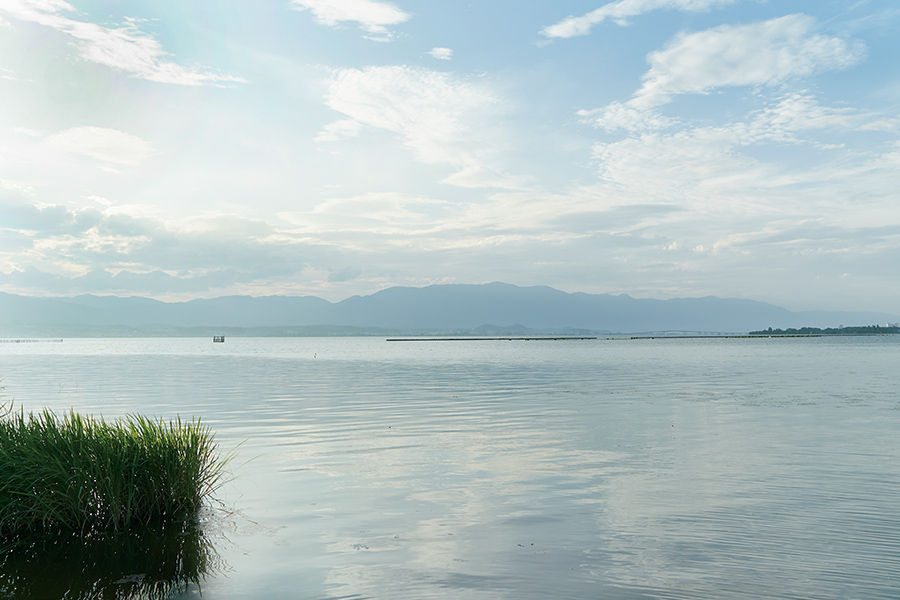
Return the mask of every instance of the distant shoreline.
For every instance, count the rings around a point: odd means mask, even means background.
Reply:
[[[800,335],[829,335],[827,336],[867,335],[900,334],[900,326],[891,323],[891,325],[881,326],[874,325],[870,326],[855,326],[823,329],[811,327],[780,329],[772,329],[771,327],[766,330],[754,331],[749,332],[749,336]]]

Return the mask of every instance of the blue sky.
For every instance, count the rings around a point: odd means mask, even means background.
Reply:
[[[117,294],[173,300],[234,294],[311,294],[334,300],[398,285],[499,282],[659,298],[712,295],[763,300],[794,309],[900,310],[900,7],[894,1],[674,0],[448,2],[441,0],[290,0],[242,2],[0,0],[0,290],[29,295]]]

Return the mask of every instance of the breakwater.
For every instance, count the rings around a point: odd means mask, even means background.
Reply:
[[[447,337],[419,338],[389,338],[385,341],[392,342],[435,341],[566,341],[589,340],[595,340],[599,338],[595,337],[570,337],[565,337],[465,337],[451,338]]]

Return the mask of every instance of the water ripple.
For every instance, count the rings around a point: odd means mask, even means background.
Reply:
[[[897,600],[900,596],[900,399],[894,382],[900,351],[899,340],[704,340],[604,341],[564,344],[387,344],[382,340],[231,340],[223,345],[203,341],[103,340],[0,349],[0,371],[6,391],[25,407],[75,408],[112,417],[136,411],[161,416],[201,414],[225,447],[239,446],[235,482],[223,491],[226,500],[260,527],[233,527],[221,551],[232,572],[204,584],[203,598],[304,598],[308,599],[575,598],[691,600],[768,598]]]

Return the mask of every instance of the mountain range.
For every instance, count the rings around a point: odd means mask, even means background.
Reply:
[[[177,302],[164,302],[148,298],[83,295],[71,297],[29,297],[0,292],[0,337],[35,336],[196,335],[346,335],[419,334],[562,334],[664,332],[668,331],[736,333],[768,328],[807,327],[829,327],[897,323],[899,316],[880,313],[807,311],[793,312],[770,304],[749,300],[712,297],[666,299],[639,299],[626,295],[568,293],[545,286],[522,287],[501,283],[477,285],[434,285],[420,288],[392,287],[367,296],[354,296],[335,303],[313,296],[233,296]]]

